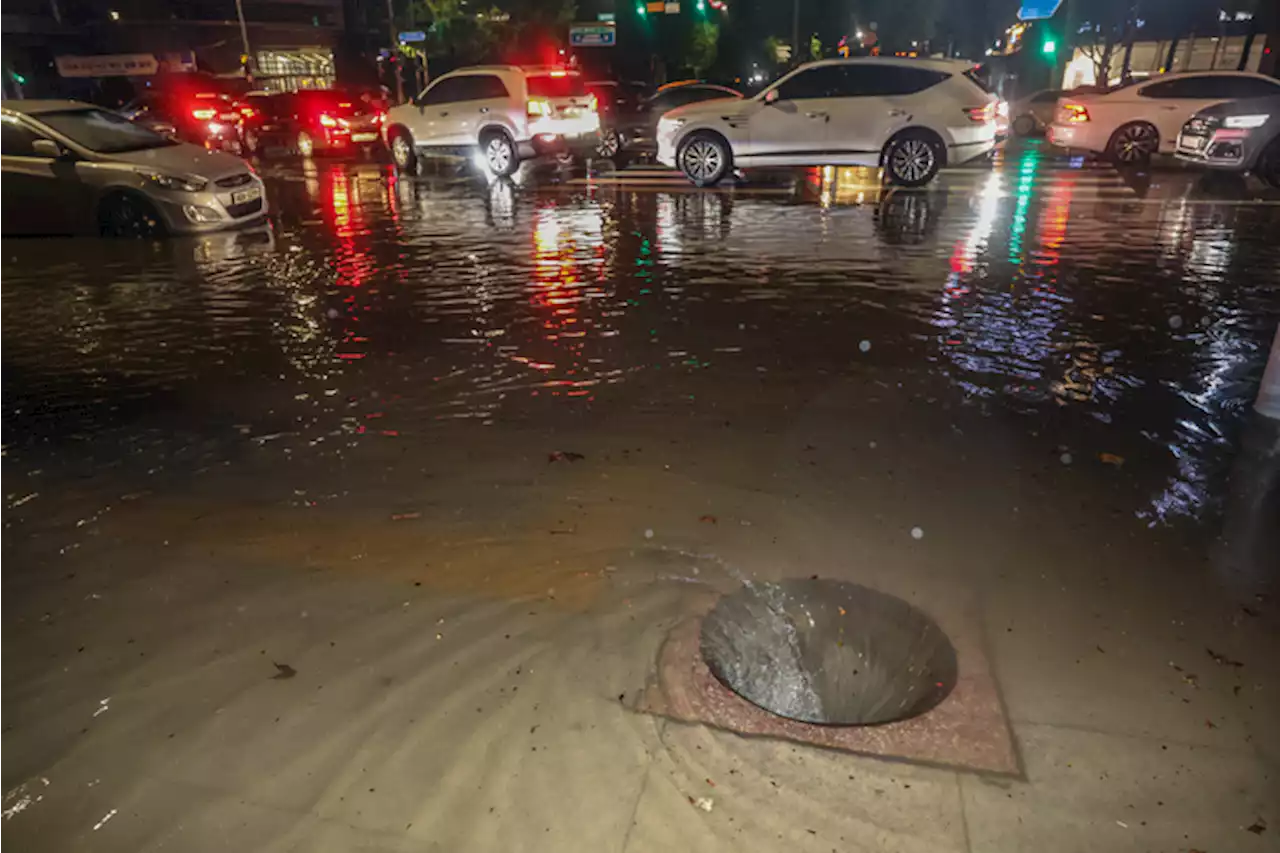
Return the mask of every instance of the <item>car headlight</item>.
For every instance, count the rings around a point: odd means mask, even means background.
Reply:
[[[673,118],[661,117],[658,123],[659,127],[659,131],[665,134],[670,134],[687,122],[684,118]]]
[[[1250,129],[1259,127],[1266,123],[1270,118],[1270,114],[1249,114],[1247,115],[1231,116],[1226,118],[1224,123],[1225,127],[1233,129]]]
[[[204,189],[207,184],[207,180],[198,176],[190,175],[173,175],[156,172],[141,172],[142,175],[162,188],[170,190],[194,193]]]

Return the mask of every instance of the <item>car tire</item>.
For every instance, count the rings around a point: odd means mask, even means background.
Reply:
[[[728,142],[720,135],[709,131],[699,131],[692,134],[680,143],[676,159],[677,166],[691,183],[699,187],[713,187],[732,171],[732,149]]]
[[[1257,177],[1268,186],[1274,189],[1280,189],[1280,137],[1276,137],[1270,141],[1260,154],[1252,170]]]
[[[1012,127],[1013,133],[1019,137],[1027,137],[1032,135],[1036,129],[1036,120],[1029,115],[1024,114],[1018,116],[1013,122]]]
[[[98,225],[101,236],[113,238],[154,239],[165,235],[165,225],[154,205],[144,197],[131,193],[117,193],[107,197],[100,203],[98,211]]]
[[[417,165],[417,155],[411,134],[404,127],[395,127],[389,134],[389,146],[392,160],[397,169],[403,172],[414,172]]]
[[[605,159],[613,159],[619,154],[622,145],[621,136],[614,127],[600,128],[596,151],[599,156]]]
[[[881,156],[886,177],[895,185],[907,187],[919,187],[931,182],[945,162],[945,149],[940,139],[928,130],[912,129],[897,134],[886,145]]]
[[[1145,166],[1159,149],[1159,131],[1148,122],[1137,121],[1122,125],[1113,133],[1107,145],[1106,154],[1115,166]]]
[[[518,151],[514,142],[508,133],[501,130],[490,130],[481,135],[479,147],[481,155],[489,171],[496,176],[508,177],[516,172],[520,164]]]

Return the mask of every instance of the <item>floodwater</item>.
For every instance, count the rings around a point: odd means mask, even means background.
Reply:
[[[1232,501],[1261,469],[1249,408],[1280,316],[1280,197],[1247,185],[1171,171],[1132,176],[1055,157],[1033,142],[988,167],[954,170],[926,192],[885,191],[867,169],[813,169],[700,192],[661,172],[529,174],[512,183],[440,171],[405,178],[374,162],[267,166],[273,221],[258,230],[149,244],[87,240],[3,241],[5,836],[28,849],[421,849],[728,849],[743,831],[795,850],[891,839],[887,849],[1016,849],[1015,836],[982,829],[1015,819],[964,774],[817,752],[802,769],[792,747],[667,726],[627,701],[647,684],[664,633],[709,593],[747,577],[833,576],[897,592],[961,587],[988,633],[1012,728],[1021,744],[1029,796],[1059,802],[1058,780],[1037,788],[1056,736],[1133,738],[1132,781],[1149,776],[1148,741],[1166,737],[1184,750],[1219,737],[1246,757],[1212,762],[1214,779],[1240,792],[1238,813],[1172,815],[1165,835],[1124,837],[1123,844],[1242,849],[1262,836],[1237,829],[1280,801],[1251,762],[1277,758],[1275,679],[1260,651],[1275,643],[1274,571],[1257,539],[1280,526],[1274,503]],[[1242,666],[1207,710],[1212,672],[1201,672],[1189,703],[1174,658],[1211,670],[1199,637]],[[913,782],[935,824],[883,793],[884,776]],[[1019,844],[1055,836],[1052,820],[1033,811]],[[1080,649],[1130,648],[1082,676]],[[1082,762],[1126,752],[1101,741],[1073,745]],[[714,814],[684,801],[719,796]],[[1224,552],[1224,529],[1250,540]],[[833,805],[866,796],[852,813]]]

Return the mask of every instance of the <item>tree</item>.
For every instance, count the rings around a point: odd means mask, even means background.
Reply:
[[[695,77],[701,77],[704,71],[715,63],[719,33],[719,28],[715,23],[708,21],[698,21],[693,23],[688,32],[685,49],[686,62]]]

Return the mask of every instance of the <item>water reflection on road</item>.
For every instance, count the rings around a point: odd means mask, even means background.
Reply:
[[[3,300],[6,444],[11,464],[43,469],[51,447],[63,458],[115,459],[123,447],[143,466],[189,464],[233,456],[238,444],[279,433],[293,458],[367,436],[410,435],[427,423],[459,418],[484,423],[606,400],[626,402],[633,380],[650,386],[705,370],[747,395],[757,373],[826,377],[877,364],[905,371],[916,391],[934,395],[941,380],[954,400],[1019,417],[1070,444],[1077,431],[1104,427],[1108,451],[1162,460],[1145,516],[1154,522],[1202,513],[1280,313],[1279,207],[1172,172],[1132,178],[1055,161],[1035,146],[1005,156],[993,170],[957,170],[927,192],[886,191],[868,170],[827,167],[716,192],[692,192],[678,180],[585,177],[492,181],[448,174],[404,178],[377,164],[326,163],[276,167],[268,176],[277,220],[255,231],[146,245],[92,241],[6,241]]]

